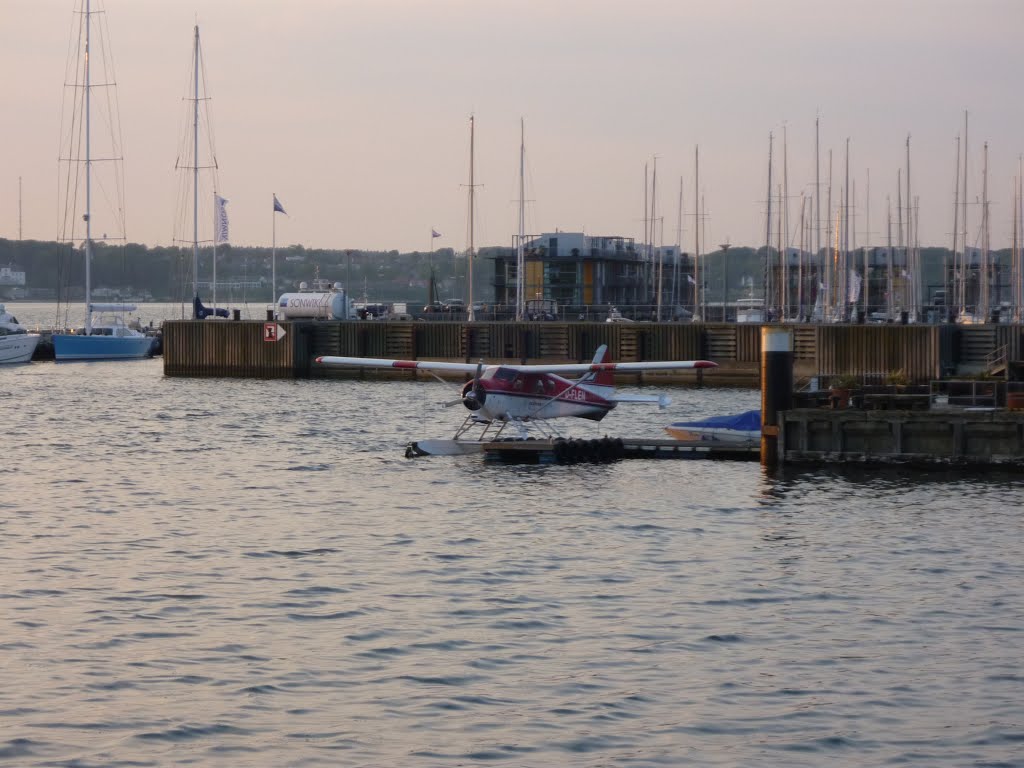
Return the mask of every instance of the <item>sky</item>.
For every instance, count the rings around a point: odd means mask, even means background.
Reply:
[[[660,244],[677,242],[681,184],[683,249],[692,250],[698,188],[704,213],[701,243],[764,244],[769,132],[775,134],[773,186],[782,182],[785,143],[790,242],[798,246],[800,196],[815,191],[815,119],[820,123],[821,206],[826,206],[828,151],[832,151],[834,204],[844,183],[847,138],[857,245],[885,243],[888,195],[896,206],[897,170],[906,168],[906,135],[911,134],[911,194],[918,199],[920,244],[945,245],[951,241],[957,138],[969,113],[968,156],[969,242],[979,242],[984,142],[988,141],[990,219],[992,247],[1006,247],[1012,236],[1013,186],[1024,145],[1024,95],[1018,85],[1024,66],[1024,1],[1001,0],[474,0],[102,0],[113,54],[124,148],[127,239],[152,245],[170,245],[181,217],[181,171],[175,171],[195,23],[200,27],[221,192],[228,200],[234,244],[405,251],[468,245],[469,119],[474,115],[474,245],[511,245],[518,226],[520,119],[525,123],[527,234],[562,231],[644,238],[645,172],[657,167],[656,208]],[[19,186],[23,238],[57,238],[58,154],[63,84],[76,0],[0,0],[0,237],[19,237]],[[289,215],[271,213],[274,193]]]

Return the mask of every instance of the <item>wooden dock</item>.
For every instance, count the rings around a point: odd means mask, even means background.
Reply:
[[[709,358],[720,365],[711,372],[652,372],[628,375],[629,383],[689,383],[703,381],[704,376],[719,385],[758,386],[760,359],[760,326],[753,324],[542,322],[276,321],[182,321],[168,321],[163,325],[164,369],[167,376],[224,376],[250,378],[311,378],[394,377],[395,371],[353,371],[315,364],[319,355],[332,355],[435,360],[528,363],[589,361],[598,345],[607,343],[612,360],[623,362]],[[901,369],[912,383],[936,380],[956,371],[970,373],[989,369],[995,357],[1009,361],[1024,360],[1024,325],[955,326],[951,325],[850,325],[805,323],[792,325],[794,379],[840,374],[881,375]],[[402,371],[401,376],[416,377],[415,371]]]
[[[485,444],[483,448],[486,460],[503,463],[546,464],[605,463],[628,459],[669,459],[758,461],[760,453],[759,445],[734,444],[703,441],[685,441],[651,438],[604,438],[594,439],[518,440],[497,441]]]

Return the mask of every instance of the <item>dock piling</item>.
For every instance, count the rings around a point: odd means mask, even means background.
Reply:
[[[761,449],[761,463],[769,468],[778,464],[779,420],[778,413],[792,409],[794,343],[792,330],[784,327],[762,326],[761,331],[761,422],[762,426]]]

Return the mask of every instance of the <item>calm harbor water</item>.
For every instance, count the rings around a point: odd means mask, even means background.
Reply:
[[[9,765],[580,766],[806,766],[839,765],[1016,766],[1024,764],[1022,481],[1013,473],[812,470],[769,475],[754,463],[628,461],[602,466],[502,467],[471,457],[406,460],[401,453],[406,440],[449,435],[463,414],[437,405],[451,394],[437,382],[303,382],[168,379],[159,359],[119,363],[35,364],[0,368],[6,463],[0,478],[0,619],[0,763]],[[571,425],[574,435],[656,435],[672,420],[757,406],[755,391],[675,389],[670,409],[622,406],[602,423]]]

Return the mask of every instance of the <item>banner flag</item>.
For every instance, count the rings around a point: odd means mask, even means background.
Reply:
[[[215,244],[224,244],[229,242],[229,222],[226,207],[228,200],[219,195],[215,195],[216,205],[216,223]]]

